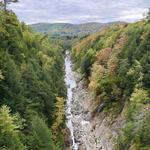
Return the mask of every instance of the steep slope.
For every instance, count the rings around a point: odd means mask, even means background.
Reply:
[[[149,55],[150,49],[150,21],[137,22],[139,23],[120,25],[114,25],[113,27],[104,29],[100,32],[95,35],[89,36],[81,40],[76,44],[74,46],[72,50],[72,55],[75,64],[75,68],[81,72],[83,77],[80,79],[86,79],[87,85],[89,92],[94,95],[92,101],[90,101],[89,109],[90,111],[90,106],[93,106],[91,114],[92,116],[91,125],[93,122],[93,132],[95,132],[95,136],[102,142],[102,146],[106,149],[113,149],[118,150],[127,149],[137,149],[146,149],[146,150],[150,149],[150,138],[149,134],[150,128],[149,124],[150,114],[150,107],[149,103],[150,95],[150,87],[149,82],[150,72],[149,74],[150,59]],[[83,101],[82,97],[80,101]]]
[[[52,40],[53,42],[47,37],[32,33],[29,27],[24,24],[20,23],[14,13],[7,11],[3,11],[0,5],[0,76],[0,149],[15,150],[56,150],[62,149],[64,142],[65,125],[64,112],[64,100],[66,96],[66,89],[64,81],[64,61],[62,53],[62,48],[58,43],[60,42]]]
[[[79,24],[79,25],[64,23],[56,23],[52,24],[48,23],[44,23],[32,24],[31,26],[34,32],[35,31],[42,33],[47,33],[51,35],[52,36],[84,36],[90,34],[92,34],[98,32],[101,28],[113,25],[114,24],[118,24],[118,22],[106,23],[98,23],[90,22],[92,23]]]

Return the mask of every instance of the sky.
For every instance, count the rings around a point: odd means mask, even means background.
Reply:
[[[18,1],[20,2],[9,5],[9,8],[14,9],[12,10],[16,13],[20,20],[29,24],[42,22],[55,23],[72,23],[77,24],[89,22],[99,22],[103,23],[117,21],[134,22],[139,20],[143,17],[143,13],[146,13],[150,7],[150,0],[20,0]]]

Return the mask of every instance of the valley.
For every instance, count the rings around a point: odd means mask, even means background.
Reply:
[[[117,24],[125,24],[122,22],[115,22],[105,23],[89,22],[90,23],[78,24],[61,23],[53,23],[55,24],[49,23],[44,23],[32,24],[30,25],[33,31],[41,33],[45,33],[49,35],[51,37],[79,37],[81,38],[88,35],[94,34],[100,31],[102,28],[111,26]]]
[[[40,23],[29,25],[20,21],[14,12],[9,9],[8,4],[15,3],[19,1],[5,1],[0,2],[0,100],[0,150],[150,150],[150,67],[150,9],[145,18],[132,23],[118,22],[102,23],[90,22],[82,24],[58,23]],[[25,1],[18,6],[23,7]]]

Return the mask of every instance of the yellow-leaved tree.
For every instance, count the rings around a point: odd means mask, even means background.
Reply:
[[[65,108],[64,102],[64,98],[60,97],[57,97],[56,105],[54,106],[56,106],[56,110],[54,116],[55,120],[52,126],[53,139],[57,144],[58,145],[60,144],[57,142],[63,140],[63,136],[61,137],[62,134],[61,133],[65,134],[63,132],[63,127],[65,112],[64,108]]]
[[[26,150],[26,148],[23,144],[21,140],[19,130],[21,127],[22,126],[18,124],[19,120],[20,119],[16,116],[18,115],[11,115],[10,112],[11,112],[9,107],[5,105],[3,105],[2,107],[1,105],[0,112],[0,144],[1,142],[0,147],[0,149],[4,149],[3,148],[15,150],[15,149],[20,150]]]
[[[3,80],[4,78],[4,77],[1,70],[0,71],[0,80]]]

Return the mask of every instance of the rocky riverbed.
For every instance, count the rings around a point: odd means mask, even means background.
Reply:
[[[76,143],[78,143],[79,150],[105,150],[105,149],[102,145],[101,141],[96,135],[93,122],[92,113],[93,107],[91,102],[93,99],[93,95],[89,93],[85,87],[84,88],[84,83],[85,82],[81,81],[77,83],[77,87],[74,89],[73,100],[72,110],[73,118],[73,122],[75,139]],[[76,74],[76,78],[77,80],[77,76]]]
[[[67,111],[66,113],[68,121],[67,120],[67,125],[69,129],[71,134],[72,146],[69,150],[113,150],[114,144],[120,130],[120,129],[124,122],[121,116],[119,116],[115,119],[112,120],[111,118],[107,116],[102,112],[95,116],[93,116],[93,112],[95,108],[94,97],[92,93],[88,91],[83,80],[80,81],[81,76],[77,73],[72,71],[70,56],[68,54],[66,62],[67,66],[69,62],[69,67],[66,74],[67,74],[68,78],[65,79],[71,79],[70,82],[66,81],[68,88],[68,92],[69,97],[67,101]]]

